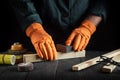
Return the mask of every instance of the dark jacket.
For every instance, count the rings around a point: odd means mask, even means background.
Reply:
[[[44,28],[48,33],[52,35],[53,39],[60,40],[60,38],[65,39],[66,39],[72,30],[80,25],[81,22],[87,15],[92,14],[99,16],[101,16],[104,20],[106,17],[106,13],[105,0],[11,0],[11,6],[12,6],[14,10],[19,23],[22,29],[25,30],[30,24],[34,22],[38,22],[42,24]]]

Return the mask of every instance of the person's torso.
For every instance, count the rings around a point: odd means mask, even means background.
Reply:
[[[68,29],[66,28],[73,26],[71,27],[75,27],[78,24],[80,24],[79,20],[83,18],[82,17],[86,11],[88,7],[89,3],[89,0],[41,0],[39,1],[41,2],[37,2],[37,7],[38,13],[39,13],[41,18],[43,22],[43,23],[47,23],[52,25],[57,26],[63,29]],[[39,4],[40,3],[40,6]]]
[[[36,5],[35,5],[37,8],[38,13],[39,13],[43,23],[44,29],[46,29],[47,32],[54,38],[55,42],[62,42],[62,41],[64,42],[69,35],[70,35],[71,31],[79,25],[81,20],[82,20],[82,18],[86,12],[89,4],[89,0],[36,0],[38,1]]]

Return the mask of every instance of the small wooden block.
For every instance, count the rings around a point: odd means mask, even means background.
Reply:
[[[101,70],[103,71],[101,72],[112,73],[116,67],[116,65],[108,64],[110,65],[107,64],[103,66]]]
[[[101,71],[104,72],[108,73],[112,73],[116,67],[116,65],[115,65],[108,63],[102,67]],[[114,56],[113,59],[115,61],[120,62],[120,55],[116,55],[118,56]]]
[[[67,53],[73,51],[72,48],[72,46],[67,46],[60,44],[56,44],[56,48],[58,52],[62,52]]]
[[[77,52],[73,52],[65,53],[57,52],[57,56],[56,60],[64,59],[77,58],[85,57],[85,50]],[[24,63],[29,62],[35,62],[44,61],[40,59],[37,54],[24,54],[23,57],[23,62],[26,62]]]

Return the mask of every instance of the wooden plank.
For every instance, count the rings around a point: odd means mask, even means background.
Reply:
[[[100,58],[100,56],[93,58],[89,60],[83,62],[72,66],[72,70],[74,71],[78,71],[89,67],[93,65],[98,64],[97,60],[98,62]],[[115,50],[102,55],[103,56],[109,57],[110,58],[120,54],[120,49],[117,49]]]
[[[113,70],[118,66],[108,63],[101,68],[102,72],[106,72],[109,73],[113,72]],[[114,61],[119,62],[120,62],[120,55],[116,55],[118,56],[114,56],[113,59]]]
[[[77,58],[81,57],[79,58],[84,57],[85,57],[85,50],[77,52],[72,51],[67,53],[57,52],[57,56],[56,60],[64,59]],[[23,62],[35,62],[44,61],[40,59],[37,54],[24,54],[23,57]]]

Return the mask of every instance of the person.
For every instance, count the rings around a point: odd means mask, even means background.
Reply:
[[[106,15],[105,0],[11,0],[10,3],[15,13],[18,22],[28,38],[32,41],[31,42],[33,45],[36,52],[41,59],[51,60],[55,60],[57,51],[55,47],[55,44],[60,43],[67,45],[65,46],[69,46],[71,45],[75,51],[80,51],[84,50],[87,46],[89,42],[91,37],[96,30],[96,28],[101,22],[105,20]]]

